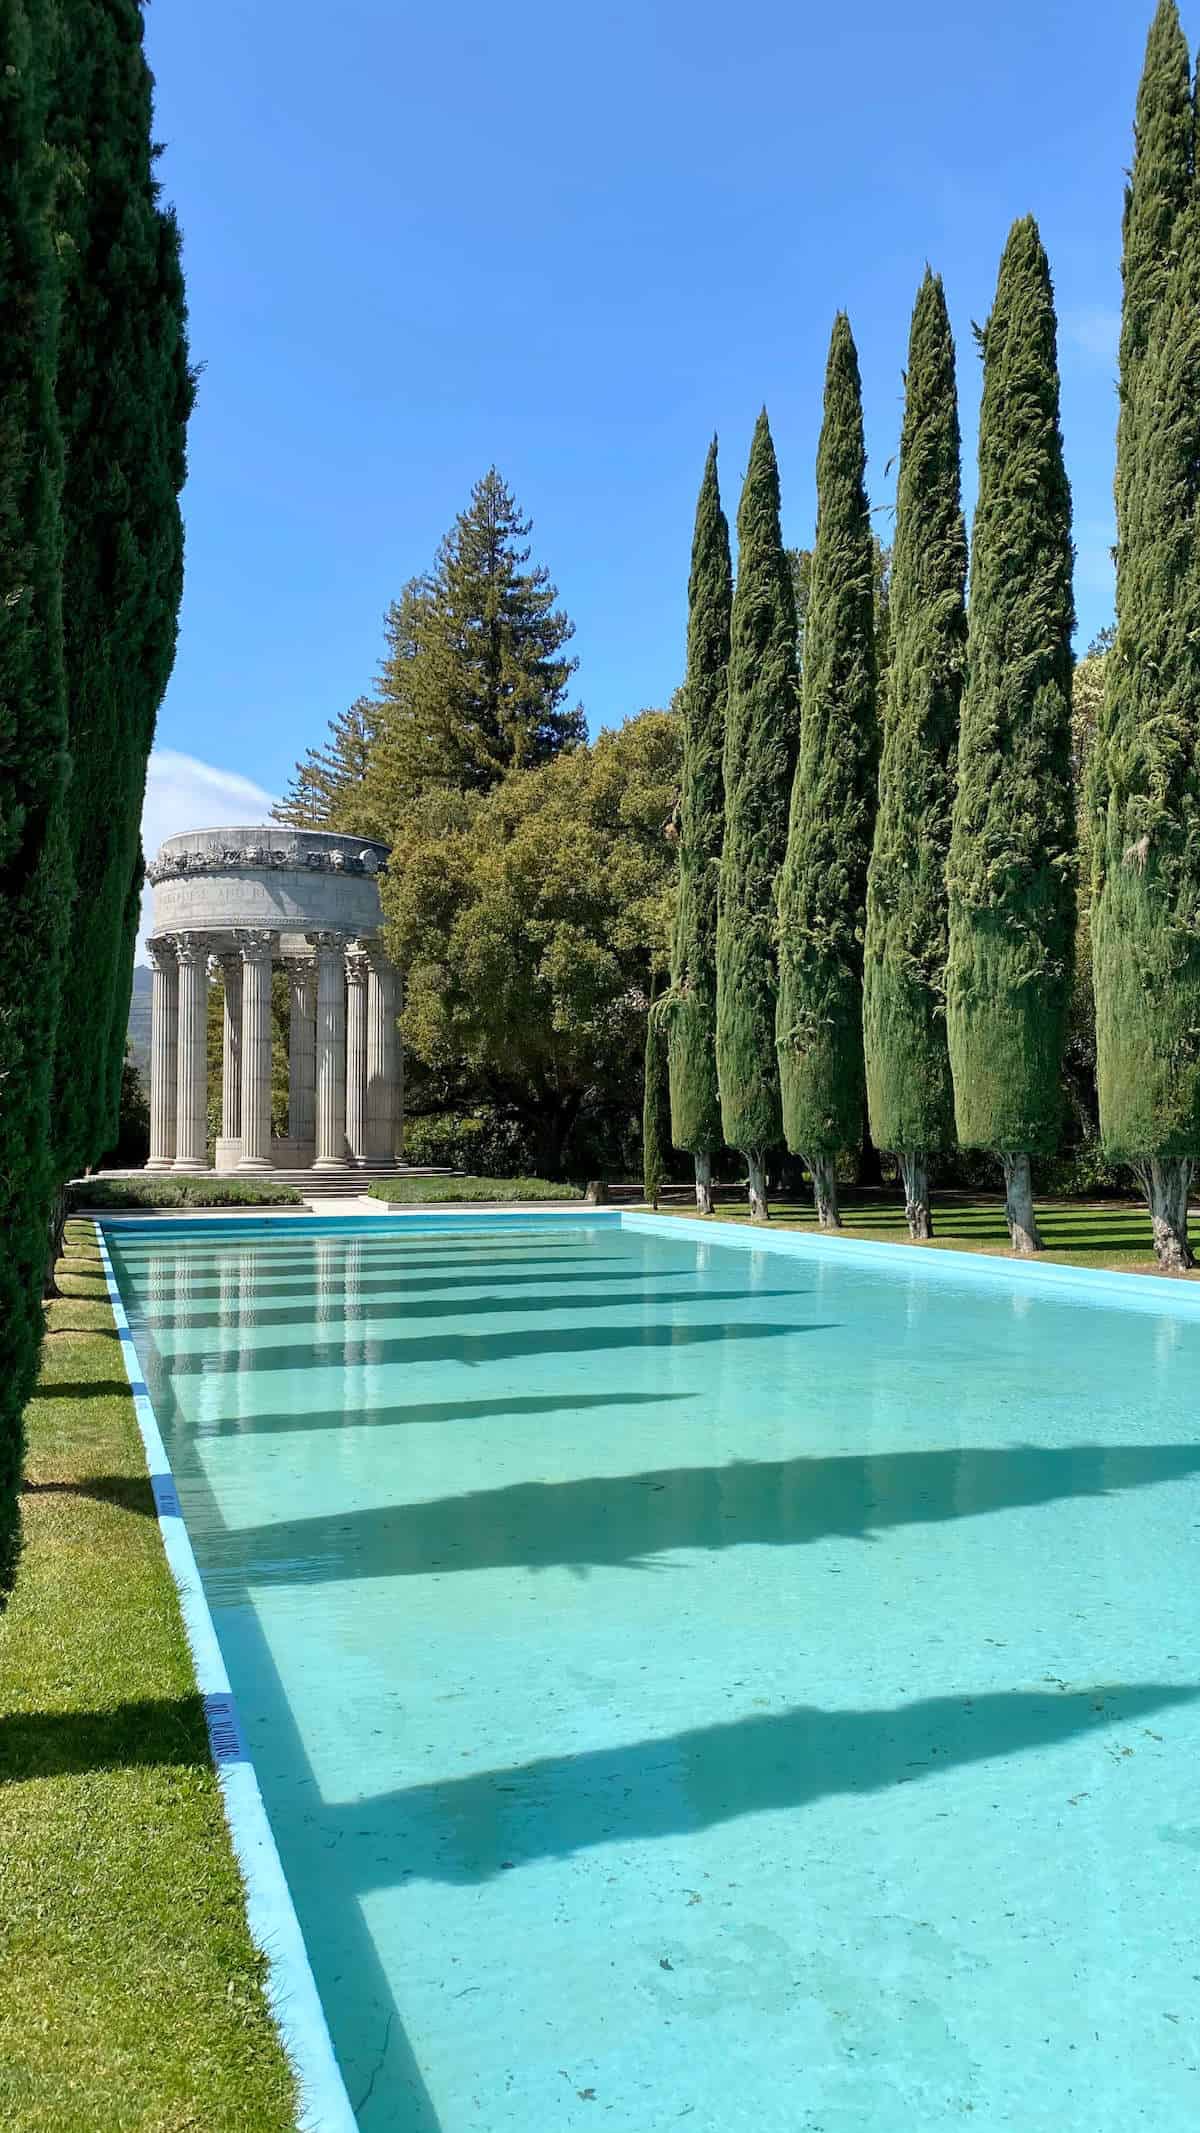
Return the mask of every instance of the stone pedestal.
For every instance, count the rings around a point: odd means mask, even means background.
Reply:
[[[345,1036],[346,1014],[343,936],[323,932],[306,936],[317,955],[316,1071],[316,1125],[314,1170],[334,1171],[346,1169],[346,1127]]]
[[[156,1172],[173,1168],[176,1143],[178,968],[173,944],[161,939],[149,943],[148,950],[153,973],[152,986],[150,1079],[150,1150],[147,1168]]]
[[[178,1171],[199,1172],[207,1168],[207,977],[208,945],[203,935],[182,933],[175,938],[179,969],[178,998],[176,1104],[176,1150],[173,1168]]]
[[[271,988],[273,933],[257,929],[238,929],[235,935],[239,943],[242,962],[242,1026],[241,1155],[237,1170],[244,1175],[270,1170],[271,1028]]]

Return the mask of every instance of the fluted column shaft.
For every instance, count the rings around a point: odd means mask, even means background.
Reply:
[[[352,943],[346,957],[347,1001],[346,1047],[346,1137],[351,1161],[362,1163],[368,1147],[367,1118],[368,1063],[367,1058],[368,1015],[368,961],[362,945]]]
[[[222,1138],[239,1139],[241,1131],[242,964],[240,954],[223,954],[220,958],[224,989],[223,1018]]]
[[[289,1135],[293,1140],[308,1144],[315,1141],[315,1059],[316,965],[313,959],[295,959],[288,962],[290,998],[289,1055]]]
[[[392,1160],[395,1153],[400,1051],[396,1019],[398,1011],[398,988],[396,971],[377,942],[370,944],[367,998],[367,1119],[366,1144],[368,1155],[375,1160]]]
[[[179,969],[178,987],[175,1170],[198,1171],[206,1167],[207,1133],[207,940],[199,934],[183,933],[175,937]]]
[[[271,1004],[272,951],[275,937],[270,931],[255,929],[235,930],[242,957],[241,1118],[241,1157],[237,1168],[241,1172],[259,1172],[270,1169],[270,1114],[272,1049]]]
[[[345,1038],[346,1014],[344,958],[345,946],[343,936],[325,932],[305,936],[317,951],[316,1088],[315,1170],[338,1170],[346,1167],[346,1071]]]
[[[150,1147],[147,1169],[169,1170],[174,1162],[176,1138],[178,979],[178,967],[173,944],[165,940],[149,942],[148,951],[153,971],[151,1017],[150,1082]]]

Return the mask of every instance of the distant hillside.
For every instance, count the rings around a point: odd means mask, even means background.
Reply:
[[[151,1021],[151,1003],[153,974],[149,966],[135,966],[128,1024],[128,1038],[138,1070],[144,1084],[148,1085],[150,1053]]]

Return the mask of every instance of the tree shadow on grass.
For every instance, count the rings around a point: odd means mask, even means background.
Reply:
[[[210,1758],[203,1700],[198,1693],[176,1698],[151,1699],[117,1704],[106,1710],[11,1713],[0,1716],[0,1782],[14,1782],[145,1766],[208,1766]]]
[[[157,1515],[151,1484],[147,1477],[121,1476],[96,1476],[76,1481],[38,1481],[26,1478],[22,1491],[28,1496],[38,1499],[49,1496],[76,1496],[151,1517]]]
[[[54,1382],[50,1380],[43,1380],[32,1395],[30,1404],[41,1402],[51,1404],[59,1400],[72,1400],[103,1399],[129,1395],[130,1387],[127,1379],[97,1379],[93,1380]]]

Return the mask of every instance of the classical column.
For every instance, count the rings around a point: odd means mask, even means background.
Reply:
[[[317,954],[316,1081],[316,1125],[314,1170],[339,1170],[346,1167],[345,1104],[346,1100],[344,936],[324,931],[305,936]]]
[[[391,1162],[395,1153],[399,1047],[396,1019],[398,1008],[396,973],[378,941],[367,943],[368,969],[367,1008],[367,1116],[366,1149],[369,1159]]]
[[[150,1148],[147,1169],[160,1171],[173,1167],[176,1137],[176,1076],[178,997],[178,968],[173,943],[163,938],[147,943],[153,973],[152,988],[150,1070]]]
[[[276,936],[270,930],[237,928],[235,934],[242,958],[241,1117],[241,1156],[238,1166],[239,1173],[259,1173],[270,1169],[272,1046],[271,1005],[272,954]]]
[[[181,933],[175,937],[179,968],[178,988],[175,1170],[194,1171],[206,1169],[207,1135],[207,1010],[208,940],[199,933]]]
[[[368,960],[362,942],[351,942],[346,953],[347,1004],[346,1039],[346,1137],[351,1160],[361,1164],[367,1152],[367,1098],[368,1076],[367,1045],[368,1017],[367,987],[368,983]]]
[[[290,995],[289,1058],[289,1137],[303,1144],[312,1144],[315,1139],[315,1063],[316,963],[314,958],[290,958],[287,965]]]
[[[223,1014],[222,1139],[240,1139],[241,1131],[242,960],[240,953],[222,953],[217,959],[223,978],[224,995]]]

